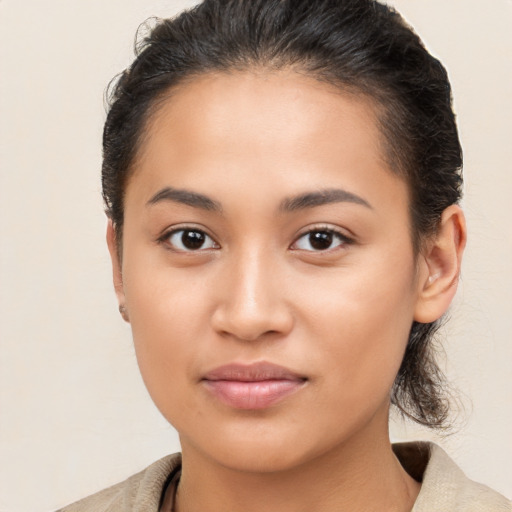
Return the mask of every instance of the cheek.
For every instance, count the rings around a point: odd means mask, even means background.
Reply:
[[[185,272],[151,265],[137,266],[135,261],[126,260],[123,272],[126,302],[129,313],[136,355],[141,374],[151,396],[164,415],[170,420],[169,411],[193,408],[193,403],[184,400],[184,392],[189,382],[195,375],[194,362],[202,351],[209,338],[208,327],[209,312],[205,280],[199,277],[191,279]]]
[[[203,316],[207,316],[207,298],[208,288],[206,284],[209,265],[186,268],[176,268],[170,265],[165,250],[150,244],[142,244],[137,239],[133,240],[127,237],[125,253],[126,257],[123,262],[123,286],[132,327],[136,344],[145,343],[155,345],[163,342],[162,348],[169,347],[181,340],[185,342],[192,332],[204,327]]]
[[[316,349],[311,352],[312,365],[323,365],[326,386],[329,381],[334,400],[343,402],[344,409],[360,409],[362,403],[377,402],[387,398],[401,363],[407,342],[414,312],[414,293],[413,288],[414,268],[412,259],[399,265],[401,272],[386,272],[377,264],[359,273],[354,268],[335,279],[329,279],[316,283],[319,288],[303,287],[308,293],[303,295],[304,313],[311,320],[303,322],[309,331],[306,335],[317,340]]]

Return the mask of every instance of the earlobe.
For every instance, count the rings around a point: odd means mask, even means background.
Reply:
[[[460,273],[462,256],[466,242],[466,227],[464,215],[459,206],[452,205],[443,212],[438,231],[426,249],[422,257],[422,264],[423,270],[420,274],[418,294],[418,299],[415,310],[414,320],[421,323],[430,323],[440,318],[448,309],[456,292]]]
[[[111,219],[108,220],[106,236],[107,244],[111,259],[113,278],[113,282],[119,306],[119,310],[121,315],[125,321],[129,322],[128,312],[125,305],[125,298],[123,280],[120,253],[119,255],[118,243],[115,230]]]

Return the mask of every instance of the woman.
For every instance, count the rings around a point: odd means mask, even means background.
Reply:
[[[104,134],[103,193],[110,221],[107,234],[120,313],[130,323],[141,373],[155,404],[179,433],[183,454],[167,457],[125,482],[62,510],[218,511],[449,510],[510,510],[510,502],[495,492],[467,479],[439,447],[418,443],[391,446],[387,429],[390,404],[421,424],[443,428],[448,413],[441,376],[432,355],[431,337],[455,294],[467,231],[459,205],[462,161],[446,72],[395,12],[376,2],[365,0],[330,1],[208,0],[180,17],[160,22],[147,38],[135,62],[115,84]]]

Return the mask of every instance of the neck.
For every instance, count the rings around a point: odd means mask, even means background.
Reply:
[[[176,498],[175,512],[260,512],[264,510],[275,510],[281,512],[329,512],[336,511],[359,512],[410,512],[421,486],[405,472],[393,453],[389,439],[386,416],[385,430],[377,436],[372,425],[329,452],[291,469],[271,473],[241,471],[227,467],[184,445],[182,474]]]

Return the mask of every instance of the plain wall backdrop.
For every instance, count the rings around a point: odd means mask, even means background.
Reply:
[[[156,411],[139,377],[129,329],[120,318],[111,284],[110,265],[104,239],[105,223],[100,196],[101,134],[104,117],[103,94],[108,81],[131,62],[134,33],[140,23],[150,16],[169,17],[194,1],[152,0],[0,0],[0,259],[0,512],[42,512],[55,509],[133,474],[161,456],[180,449],[176,433]],[[465,409],[458,418],[459,431],[444,439],[410,425],[394,424],[393,439],[429,438],[441,443],[470,476],[512,497],[512,340],[512,199],[512,142],[512,4],[511,0],[396,0],[392,2],[423,38],[428,48],[445,63],[451,78],[465,158],[465,209],[470,230],[460,289],[449,322],[443,333],[448,376],[461,392]]]

